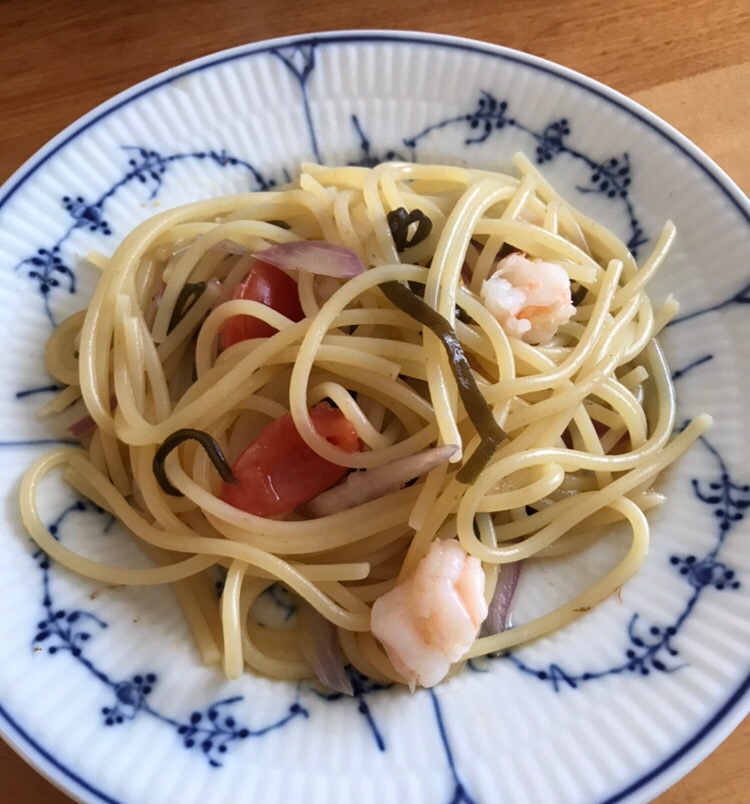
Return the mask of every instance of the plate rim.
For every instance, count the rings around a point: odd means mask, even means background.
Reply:
[[[360,43],[431,45],[500,58],[569,82],[619,108],[666,140],[694,163],[750,224],[750,199],[722,168],[683,134],[650,110],[610,86],[556,62],[502,45],[454,35],[408,30],[362,29],[358,30],[334,30],[299,34],[260,40],[213,52],[168,68],[129,87],[101,103],[69,124],[34,153],[0,185],[0,211],[35,173],[61,150],[103,119],[141,97],[178,79],[243,58],[262,54],[281,47],[308,45],[338,45]],[[750,711],[750,670],[747,675],[719,709],[686,741],[650,770],[599,804],[618,804],[642,790],[655,797],[692,770],[729,736]],[[70,782],[108,804],[118,804],[117,800],[97,788],[56,758],[12,716],[0,699],[0,737],[44,778],[75,800],[86,801],[70,788]]]
[[[338,30],[292,35],[262,40],[213,52],[166,69],[131,86],[99,104],[64,128],[34,153],[0,185],[0,210],[22,185],[58,151],[97,122],[128,103],[179,78],[184,78],[207,67],[213,67],[251,55],[256,55],[283,47],[307,44],[343,44],[357,42],[400,42],[408,44],[436,44],[452,49],[484,54],[502,58],[566,80],[609,101],[647,125],[674,145],[701,168],[712,181],[729,197],[750,223],[750,199],[721,167],[696,145],[678,130],[648,109],[612,87],[575,70],[547,59],[505,46],[465,37],[437,33],[380,29],[364,30]]]

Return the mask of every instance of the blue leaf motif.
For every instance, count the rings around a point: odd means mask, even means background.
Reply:
[[[744,517],[744,513],[750,505],[750,485],[737,483],[730,476],[726,465],[720,454],[704,436],[699,440],[716,460],[719,470],[718,478],[705,481],[694,478],[691,483],[695,498],[710,508],[717,526],[716,543],[705,555],[672,555],[669,560],[670,564],[688,584],[691,591],[682,609],[669,625],[652,624],[644,627],[640,613],[632,614],[627,627],[627,646],[624,652],[624,660],[608,668],[581,672],[569,671],[554,663],[544,667],[534,667],[514,653],[502,657],[514,664],[521,672],[531,675],[548,684],[557,692],[564,688],[576,689],[581,682],[588,682],[627,672],[647,677],[653,671],[664,673],[676,672],[685,665],[671,662],[680,653],[673,643],[702,596],[709,590],[721,592],[738,590],[742,584],[735,570],[719,559],[719,554],[732,527]],[[483,660],[472,660],[468,665],[477,672],[484,671],[488,662],[497,657],[490,657]]]
[[[565,156],[586,166],[589,172],[590,184],[575,188],[583,194],[596,193],[610,201],[621,205],[627,216],[629,231],[627,246],[634,255],[648,239],[636,215],[630,196],[630,188],[632,181],[632,167],[627,153],[604,160],[596,159],[571,146],[568,142],[572,132],[572,126],[567,117],[553,120],[540,129],[526,125],[518,117],[509,115],[509,104],[485,90],[481,90],[474,109],[470,112],[453,116],[429,125],[414,135],[403,139],[403,144],[412,149],[412,158],[416,161],[416,147],[434,132],[455,126],[468,126],[470,133],[463,143],[467,146],[481,145],[499,132],[512,128],[529,136],[535,143],[535,157],[538,164],[543,165],[560,156]]]
[[[283,727],[295,719],[309,717],[309,712],[295,700],[279,718],[263,726],[253,728],[245,724],[233,711],[244,699],[240,695],[213,702],[201,710],[195,710],[184,720],[164,714],[150,702],[158,683],[158,676],[154,671],[141,672],[119,679],[104,671],[86,655],[85,646],[96,632],[108,628],[107,624],[91,612],[75,609],[71,610],[55,605],[51,581],[51,561],[41,550],[33,554],[42,574],[43,616],[36,624],[36,632],[31,644],[35,652],[44,651],[51,656],[67,653],[110,691],[112,702],[100,710],[106,727],[122,726],[140,717],[150,717],[175,731],[185,748],[199,750],[211,767],[220,767],[222,758],[232,746],[251,738],[258,738]],[[109,525],[109,514],[91,503],[78,501],[70,505],[47,527],[57,540],[73,516],[80,515],[106,516],[105,532]]]
[[[555,121],[547,125],[541,134],[536,150],[536,159],[539,164],[550,161],[557,155],[566,151],[565,138],[571,133],[567,119],[564,118],[558,121]]]
[[[164,155],[157,151],[140,146],[123,146],[123,150],[130,155],[125,173],[95,200],[89,202],[82,196],[65,195],[61,203],[72,219],[68,228],[51,246],[40,248],[33,254],[20,260],[15,266],[14,270],[25,269],[27,277],[34,282],[41,297],[45,311],[52,325],[56,323],[50,300],[53,292],[64,287],[71,294],[76,294],[76,274],[64,252],[64,248],[73,234],[81,229],[91,234],[109,236],[113,234],[112,228],[105,216],[105,209],[110,200],[129,184],[136,183],[148,191],[148,199],[153,200],[162,188],[168,169],[175,163],[192,160],[208,161],[222,168],[237,168],[249,173],[256,189],[266,190],[276,185],[276,180],[266,177],[247,160],[237,157],[224,150],[181,152]]]

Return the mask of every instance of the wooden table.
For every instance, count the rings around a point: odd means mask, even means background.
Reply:
[[[323,1],[233,0],[130,0],[126,3],[83,0],[0,0],[0,183],[58,131],[110,96],[168,67],[223,48],[286,34],[337,29],[377,27],[438,32],[483,39],[545,57],[594,77],[633,97],[681,130],[724,168],[747,193],[750,189],[750,7],[746,0],[574,0],[564,3],[554,0],[474,0],[468,4],[447,0],[374,0],[368,3]],[[656,801],[660,804],[744,804],[750,800],[750,718],[705,762]],[[62,804],[69,800],[27,766],[0,741],[0,800],[5,804]]]

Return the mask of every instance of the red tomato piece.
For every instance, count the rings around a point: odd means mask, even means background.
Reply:
[[[281,313],[295,322],[304,319],[304,314],[300,303],[297,283],[279,268],[273,265],[256,260],[245,279],[235,289],[233,299],[239,299],[257,301]],[[277,330],[261,320],[251,316],[234,316],[226,321],[221,327],[220,336],[222,349],[226,349],[235,344],[244,340],[272,336]]]
[[[304,441],[297,430],[289,413],[266,427],[241,455],[232,469],[239,482],[235,484],[225,483],[219,498],[236,508],[261,517],[271,517],[286,513],[331,487],[347,472],[347,468],[330,462],[315,453]],[[354,428],[341,411],[324,402],[308,410],[315,430],[330,443],[350,454],[362,449]]]

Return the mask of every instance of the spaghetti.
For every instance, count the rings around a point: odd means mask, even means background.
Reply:
[[[373,168],[304,166],[299,181],[285,189],[201,201],[160,214],[137,227],[102,265],[102,276],[87,309],[63,322],[50,337],[45,356],[48,371],[66,387],[43,413],[64,417],[83,447],[58,449],[39,459],[25,474],[20,497],[23,520],[33,538],[53,559],[81,575],[115,584],[173,584],[203,658],[235,678],[247,667],[286,680],[316,675],[327,685],[346,690],[345,664],[378,680],[433,685],[471,657],[510,649],[561,627],[611,594],[636,572],[648,549],[649,531],[644,512],[661,501],[653,480],[711,424],[700,416],[674,438],[674,388],[656,336],[678,307],[671,298],[655,310],[645,286],[664,262],[675,232],[668,223],[652,253],[640,267],[619,239],[564,201],[523,156],[517,158],[521,178],[455,167],[392,163]],[[513,628],[478,626],[499,621],[494,601],[510,604],[504,579],[517,578],[518,562],[565,554],[590,545],[616,521],[627,524],[633,537],[626,558],[589,589],[542,617]],[[149,569],[109,567],[76,554],[49,535],[34,502],[41,478],[59,466],[70,486],[112,514],[155,561]],[[287,590],[298,612],[280,628],[260,624],[256,602],[271,587]],[[219,600],[207,578],[218,567],[226,576]],[[562,297],[553,303],[536,299],[557,281]],[[529,272],[540,278],[522,286],[517,277]]]

